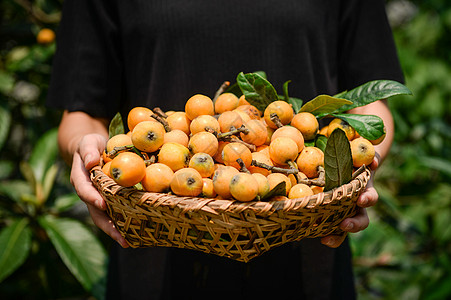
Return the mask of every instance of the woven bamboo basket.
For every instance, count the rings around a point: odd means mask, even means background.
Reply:
[[[370,171],[366,169],[349,183],[327,192],[302,198],[281,200],[244,202],[192,197],[181,197],[164,193],[153,193],[141,191],[135,188],[126,188],[118,185],[101,171],[98,165],[91,170],[91,179],[94,185],[103,196],[107,204],[107,212],[119,231],[133,248],[159,246],[191,249],[230,258],[239,261],[246,262],[272,249],[288,242],[309,238],[321,237],[331,234],[346,234],[338,228],[341,221],[348,217],[355,215],[357,198],[365,188],[370,178]]]

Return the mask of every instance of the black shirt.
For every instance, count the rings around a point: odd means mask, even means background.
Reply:
[[[187,99],[194,94],[200,93],[212,96],[224,80],[234,82],[238,72],[266,71],[269,80],[281,94],[284,81],[291,80],[289,87],[290,95],[308,101],[320,94],[334,94],[375,79],[403,80],[393,40],[382,0],[297,0],[222,1],[140,0],[115,1],[111,0],[65,0],[63,16],[57,38],[57,48],[48,100],[48,106],[73,111],[84,111],[96,117],[111,117],[119,110],[125,115],[134,106],[160,107],[165,110],[182,110]],[[246,264],[189,250],[157,248],[141,249],[122,249],[114,244],[111,256],[107,292],[108,298],[140,299],[217,298],[247,299],[292,296],[303,299],[351,299],[355,297],[350,249],[347,241],[336,250],[321,245],[318,239],[309,239],[277,248]]]

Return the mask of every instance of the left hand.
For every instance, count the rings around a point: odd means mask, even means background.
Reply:
[[[357,200],[357,206],[358,206],[356,215],[350,218],[344,219],[340,225],[340,229],[346,232],[350,232],[355,233],[363,230],[367,228],[369,224],[369,218],[365,208],[373,206],[378,202],[378,194],[373,185],[374,171],[378,166],[380,158],[377,154],[372,164],[369,166],[372,171],[372,175],[368,183],[366,188]],[[336,248],[341,245],[346,237],[346,233],[342,235],[330,235],[322,238],[321,243],[332,248]]]

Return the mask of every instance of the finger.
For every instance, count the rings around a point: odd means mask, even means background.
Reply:
[[[343,231],[355,233],[361,231],[365,229],[369,226],[369,218],[365,208],[360,208],[360,206],[357,210],[357,214],[353,217],[351,218],[347,218],[340,223],[340,227]]]
[[[363,208],[374,206],[377,202],[379,197],[377,192],[373,185],[373,180],[371,179],[368,183],[367,187],[366,188],[362,193],[357,200],[357,205],[360,207],[365,207]]]
[[[100,135],[96,134],[92,134],[84,137],[80,142],[78,146],[78,151],[86,169],[90,169],[100,163],[100,159],[101,155],[105,148],[106,142],[107,142],[106,138]]]
[[[342,244],[346,237],[346,234],[342,234],[344,235],[331,235],[321,238],[321,243],[327,246],[332,248],[336,248],[340,246]]]
[[[375,152],[375,157],[374,157],[372,162],[369,166],[370,169],[374,171],[375,170],[379,167],[381,159],[381,157],[379,153],[377,152]]]
[[[95,207],[88,203],[87,204],[88,210],[95,225],[98,227],[124,248],[130,247],[129,245],[116,228],[113,222],[104,211],[99,210]]]
[[[89,174],[84,165],[77,151],[74,155],[70,178],[72,184],[81,200],[82,200],[88,204],[92,205],[101,210],[106,210],[106,204],[104,200],[100,194],[91,182]]]

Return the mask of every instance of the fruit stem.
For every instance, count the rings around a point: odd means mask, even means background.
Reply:
[[[352,180],[353,180],[357,177],[364,172],[365,168],[365,165],[363,165],[359,167],[352,175],[351,181]]]
[[[166,118],[164,118],[159,115],[155,113],[150,116],[155,119],[159,122],[164,126],[166,132],[170,132],[171,130],[170,126],[169,125],[165,119]]]
[[[252,160],[251,165],[254,166],[266,169],[273,172],[287,174],[285,175],[293,174],[297,174],[300,172],[296,169],[290,168],[288,169],[279,167],[271,166],[261,162],[255,161],[257,160]]]
[[[168,117],[166,113],[160,108],[159,107],[155,107],[152,111],[159,116],[166,119]]]
[[[251,174],[250,173],[250,172],[245,165],[244,161],[240,158],[239,157],[236,161],[240,166],[240,172],[243,172]]]
[[[218,140],[218,141],[222,141],[235,142],[241,143],[247,147],[253,152],[257,151],[256,150],[256,146],[252,144],[247,143],[238,138],[234,137],[234,136],[239,134],[240,133],[248,134],[249,133],[249,129],[248,129],[243,125],[238,128],[234,129],[224,133],[220,133],[216,132],[213,128],[209,127],[205,127],[205,130],[215,135]]]
[[[280,120],[280,119],[277,114],[278,113],[271,113],[270,116],[270,120],[279,128],[284,126]]]
[[[313,185],[321,187],[324,187],[325,185],[325,171],[324,167],[320,166],[318,168],[319,175],[318,178],[314,179],[302,179],[298,180],[298,183],[302,183],[310,186]]]
[[[228,81],[224,81],[217,91],[216,91],[215,95],[213,99],[213,103],[215,103],[216,99],[223,93],[224,93],[226,89],[230,86],[230,82]]]
[[[156,161],[156,157],[157,156],[153,155],[151,156],[147,159],[144,160],[145,163],[147,167],[148,166],[155,163]]]
[[[134,145],[128,145],[124,146],[114,147],[112,151],[108,152],[107,155],[109,158],[113,158],[118,154],[121,152],[133,150],[135,148]]]

